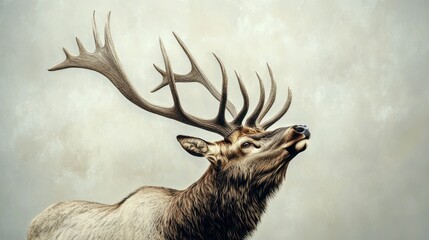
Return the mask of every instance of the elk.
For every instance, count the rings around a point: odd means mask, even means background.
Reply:
[[[86,50],[78,38],[76,40],[80,55],[74,56],[64,49],[66,60],[48,70],[53,71],[69,68],[83,68],[98,72],[110,80],[119,91],[130,101],[146,111],[221,135],[225,139],[211,143],[200,138],[180,135],[176,138],[183,148],[192,155],[206,158],[210,163],[207,170],[200,179],[183,191],[161,187],[141,187],[116,204],[110,205],[85,201],[70,201],[57,203],[47,208],[32,221],[28,233],[28,239],[203,239],[245,239],[254,231],[267,205],[267,201],[279,187],[284,179],[289,162],[299,153],[306,149],[310,135],[308,127],[304,125],[295,125],[270,131],[266,130],[276,122],[287,112],[292,100],[291,90],[288,88],[288,96],[280,111],[269,120],[261,122],[275,101],[276,86],[271,67],[267,64],[271,82],[271,89],[266,104],[264,85],[258,74],[260,93],[258,102],[252,113],[246,118],[249,107],[249,96],[239,75],[235,72],[243,100],[243,106],[238,113],[227,97],[228,79],[223,62],[214,54],[222,73],[222,85],[220,94],[213,86],[202,71],[181,39],[173,33],[178,43],[190,61],[191,69],[189,73],[182,75],[173,72],[167,53],[161,40],[160,44],[165,70],[153,65],[162,76],[162,83],[151,92],[154,92],[168,85],[174,102],[173,107],[161,107],[150,103],[138,95],[123,69],[115,51],[110,31],[110,12],[107,18],[104,30],[104,43],[102,46],[93,14],[93,32],[96,50],[92,54]],[[188,113],[183,110],[176,86],[180,82],[195,82],[203,85],[219,102],[217,115],[212,119],[203,119]],[[228,121],[225,116],[226,112],[230,113],[232,120]]]

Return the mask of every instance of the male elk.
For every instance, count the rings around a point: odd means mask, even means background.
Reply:
[[[192,67],[187,75],[174,74],[165,49],[160,40],[160,46],[166,70],[155,67],[163,78],[162,83],[154,91],[168,85],[174,101],[174,106],[169,108],[153,105],[139,96],[127,77],[116,54],[110,32],[110,12],[105,27],[105,43],[102,47],[93,15],[93,32],[96,49],[94,53],[89,53],[78,39],[76,39],[79,50],[79,56],[73,56],[65,49],[66,60],[48,70],[53,71],[68,68],[83,68],[96,71],[107,77],[128,100],[147,111],[196,127],[220,134],[225,140],[214,142],[208,142],[198,138],[178,135],[177,139],[183,148],[192,155],[207,158],[211,165],[201,178],[185,190],[177,190],[161,187],[143,187],[132,193],[117,204],[109,205],[84,201],[71,201],[58,203],[46,209],[32,221],[28,234],[28,239],[188,239],[244,239],[254,231],[266,206],[268,198],[276,191],[283,180],[290,160],[306,149],[310,133],[306,125],[295,125],[270,131],[266,130],[287,112],[291,102],[291,90],[288,91],[288,97],[280,112],[271,119],[263,123],[261,121],[271,107],[275,99],[276,87],[271,69],[268,65],[271,82],[271,88],[267,103],[264,104],[265,96],[263,84],[259,75],[260,95],[257,106],[242,125],[249,107],[249,98],[244,85],[238,74],[236,74],[244,103],[242,109],[237,113],[233,105],[227,99],[227,75],[220,59],[215,55],[222,73],[222,88],[219,94],[203,73],[184,43],[174,34],[179,44],[189,59]],[[176,82],[197,82],[205,86],[220,103],[217,115],[214,119],[206,120],[185,112],[182,107],[176,88]],[[226,110],[232,115],[233,120],[228,122],[225,118]]]

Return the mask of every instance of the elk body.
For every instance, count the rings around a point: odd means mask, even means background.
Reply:
[[[284,179],[289,162],[299,153],[306,149],[310,133],[306,125],[295,125],[270,131],[266,130],[285,114],[291,104],[291,92],[289,88],[287,100],[278,114],[268,121],[260,123],[275,101],[276,87],[270,67],[268,66],[271,79],[271,91],[266,103],[264,87],[259,76],[260,94],[258,104],[243,124],[249,108],[249,98],[245,87],[238,74],[236,74],[244,102],[242,109],[237,113],[234,106],[227,98],[227,77],[224,66],[216,55],[222,72],[222,87],[220,94],[207,79],[182,41],[174,35],[191,62],[192,69],[187,75],[174,74],[162,41],[160,44],[166,70],[156,67],[163,77],[163,81],[154,91],[169,85],[175,106],[168,108],[160,107],[149,103],[138,95],[125,74],[117,57],[111,37],[108,17],[105,28],[105,45],[101,44],[96,27],[94,15],[93,30],[96,48],[95,53],[89,53],[76,38],[80,54],[74,57],[64,49],[66,60],[50,69],[52,71],[68,68],[83,68],[96,71],[107,77],[128,100],[145,110],[190,125],[220,134],[225,139],[215,142],[208,142],[199,138],[186,136],[178,136],[177,140],[186,151],[195,156],[204,157],[210,162],[210,166],[200,179],[185,190],[177,190],[160,187],[141,187],[117,204],[109,205],[84,201],[72,201],[57,203],[47,208],[32,221],[28,233],[28,239],[212,239],[244,239],[254,231],[266,207],[268,198],[276,191]],[[176,82],[196,82],[202,84],[220,102],[217,115],[214,119],[206,120],[187,113],[182,109],[176,87]],[[228,110],[234,120],[228,122],[224,116]]]

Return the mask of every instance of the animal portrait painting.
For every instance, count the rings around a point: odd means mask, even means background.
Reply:
[[[429,127],[429,44],[429,1],[374,0],[364,1],[341,0],[321,1],[266,0],[260,1],[238,0],[84,0],[62,1],[32,0],[0,0],[0,240],[78,240],[82,239],[131,240],[224,239],[228,240],[387,239],[429,240],[429,160]]]

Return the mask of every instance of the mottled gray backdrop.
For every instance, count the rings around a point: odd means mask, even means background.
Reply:
[[[252,239],[427,239],[429,235],[429,147],[428,112],[429,98],[429,18],[427,1],[208,1],[46,1],[24,1],[2,0],[0,6],[0,239],[24,239],[28,225],[32,218],[51,203],[65,200],[80,199],[114,204],[141,185],[158,185],[182,189],[194,182],[208,167],[206,159],[192,157],[181,149],[174,136],[180,134],[194,135],[211,140],[220,140],[218,136],[144,112],[130,103],[103,77],[96,73],[75,69],[51,73],[45,69],[65,59],[61,47],[77,52],[74,36],[78,36],[89,49],[94,48],[91,32],[91,11],[96,10],[100,29],[104,23],[108,11],[112,10],[112,33],[118,54],[130,78],[143,96],[151,101],[168,107],[172,102],[167,88],[153,95],[149,92],[161,79],[151,64],[163,64],[158,44],[159,36],[164,40],[175,71],[185,73],[190,65],[170,32],[179,33],[209,77],[219,88],[220,72],[212,51],[222,58],[232,79],[234,69],[240,72],[245,80],[254,105],[258,90],[254,71],[258,71],[269,84],[265,63],[269,62],[279,83],[278,108],[285,98],[288,85],[293,90],[294,98],[290,111],[276,126],[304,123],[311,127],[312,137],[309,148],[290,164],[286,182],[270,202],[269,207]],[[216,111],[215,102],[201,86],[191,84],[178,86],[186,109],[196,114],[211,118]],[[235,80],[230,82],[230,98],[240,107],[242,103]]]

